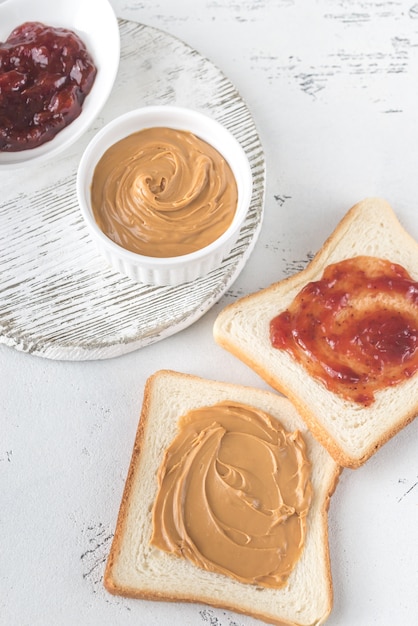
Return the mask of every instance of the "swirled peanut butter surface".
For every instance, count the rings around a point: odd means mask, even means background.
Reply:
[[[117,142],[106,151],[96,166],[91,187],[91,198],[94,217],[101,230],[113,241],[130,251],[153,257],[173,257],[191,253],[208,245],[218,238],[231,224],[237,207],[238,193],[235,178],[229,165],[217,150],[190,132],[159,127],[139,131]]]
[[[239,403],[225,402],[191,411],[180,420],[178,434],[166,452],[158,474],[159,490],[154,504],[152,544],[163,550],[185,558],[201,568],[230,576],[242,582],[275,588],[283,586],[299,558],[303,549],[306,530],[306,519],[311,501],[310,464],[307,458],[304,440],[299,432],[287,433],[278,421],[261,411]]]
[[[315,377],[321,380],[328,388],[346,399],[368,406],[374,401],[376,391],[401,382],[413,376],[418,369],[418,282],[414,281],[405,269],[399,265],[383,259],[365,256],[360,256],[327,266],[320,280],[308,283],[296,297],[288,309],[272,320],[270,326],[270,337],[274,347],[287,350]]]

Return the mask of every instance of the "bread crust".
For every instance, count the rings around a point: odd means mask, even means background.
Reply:
[[[328,512],[330,500],[337,484],[341,468],[311,435],[289,401],[271,392],[227,383],[205,380],[193,375],[165,370],[160,370],[151,376],[145,384],[142,409],[112,544],[104,574],[104,586],[112,594],[147,600],[202,603],[248,615],[278,626],[309,626],[323,623],[331,612],[333,597],[331,567],[328,544]],[[195,390],[201,390],[203,395],[203,406],[206,395],[223,399],[253,398],[257,406],[265,410],[272,409],[284,416],[288,413],[291,418],[289,423],[281,420],[285,428],[294,428],[295,424],[300,426],[308,446],[309,455],[319,462],[314,465],[313,479],[317,487],[314,497],[315,505],[308,515],[308,532],[316,533],[312,541],[320,541],[317,564],[309,562],[309,566],[324,572],[324,580],[317,583],[323,597],[320,603],[320,615],[316,615],[314,621],[287,619],[280,604],[281,590],[272,590],[278,603],[276,616],[270,611],[262,611],[263,604],[250,608],[230,599],[228,595],[220,596],[207,591],[207,583],[221,581],[221,587],[233,586],[235,595],[237,589],[242,589],[244,596],[252,586],[237,582],[231,582],[227,576],[204,571],[198,573],[198,567],[186,563],[186,568],[192,568],[193,575],[200,576],[206,583],[191,591],[189,585],[177,587],[175,591],[168,589],[166,583],[153,574],[139,573],[139,579],[145,584],[129,583],[129,568],[136,568],[135,558],[125,567],[124,562],[130,553],[129,549],[133,525],[135,503],[141,496],[141,477],[150,474],[155,482],[151,492],[155,496],[157,488],[155,470],[162,459],[154,459],[154,467],[143,467],[147,462],[143,455],[153,447],[150,436],[155,416],[156,397],[166,388],[167,381],[182,394],[191,386]],[[173,563],[174,572],[184,559],[163,553],[154,548],[168,562]],[[172,413],[177,423],[183,402],[176,399],[177,406]],[[306,566],[303,554],[295,569]],[[202,400],[197,395],[194,401],[197,407],[202,405]],[[176,424],[166,424],[172,434],[176,429]],[[147,546],[138,544],[138,550],[148,550]],[[266,597],[271,590],[258,591]],[[151,524],[151,510],[149,510],[147,524]],[[151,550],[149,560],[155,559],[155,553]],[[303,578],[300,571],[295,579]],[[309,555],[314,554],[311,544]],[[147,566],[152,569],[150,561]]]
[[[145,386],[141,413],[137,429],[129,468],[122,495],[120,507],[117,520],[116,529],[112,542],[112,546],[107,559],[103,580],[105,588],[111,593],[115,595],[133,595],[124,590],[124,593],[120,593],[118,587],[114,582],[112,575],[112,571],[118,554],[120,553],[121,541],[126,528],[127,520],[127,512],[129,505],[129,501],[133,488],[133,483],[137,459],[140,454],[144,438],[144,434],[147,418],[147,407],[149,403],[151,379],[148,379]]]
[[[297,293],[309,282],[318,279],[328,264],[362,254],[384,258],[401,265],[407,270],[414,280],[418,280],[418,244],[408,232],[404,230],[390,205],[380,198],[368,198],[354,205],[345,215],[306,268],[294,275],[277,282],[262,290],[244,297],[226,307],[215,320],[213,331],[215,341],[251,368],[273,388],[288,397],[296,407],[315,437],[330,453],[340,465],[354,469],[360,467],[380,448],[415,418],[418,412],[418,374],[396,386],[376,392],[376,406],[356,408],[350,402],[333,398],[336,394],[326,390],[321,382],[315,380],[291,357],[271,347],[269,337],[260,335],[247,320],[248,315],[254,315],[267,304],[272,312],[268,320],[260,315],[261,323],[265,323],[286,309]],[[367,420],[371,415],[380,429],[365,445],[345,445],[344,440],[353,433],[357,423]],[[332,421],[324,415],[319,415],[312,401],[320,397],[324,407],[335,413]],[[332,431],[333,421],[352,414],[352,429],[348,423],[338,432],[337,427]],[[310,395],[295,382],[298,376],[310,387]],[[238,325],[246,323],[244,340],[237,329]],[[362,227],[370,236],[370,240],[359,239]],[[251,348],[251,341],[259,341],[261,346],[259,352]],[[375,407],[379,410],[379,417],[374,418]],[[289,366],[293,368],[292,374],[288,375]],[[371,238],[371,233],[376,233],[375,239]]]

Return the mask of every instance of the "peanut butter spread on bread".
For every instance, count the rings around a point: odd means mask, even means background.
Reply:
[[[218,151],[206,142],[189,132],[162,127],[156,127],[138,131],[117,142],[106,151],[96,166],[91,186],[91,198],[94,217],[101,230],[116,243],[130,251],[153,257],[175,257],[194,252],[209,245],[225,232],[231,223],[236,212],[238,196],[237,184],[230,166]]]
[[[277,420],[261,410],[234,402],[222,402],[215,405],[193,410],[182,417],[179,422],[177,435],[166,451],[158,476],[159,487],[153,510],[153,532],[151,544],[165,551],[187,559],[203,569],[224,574],[242,582],[273,588],[283,587],[300,557],[303,549],[306,531],[306,520],[312,496],[310,477],[311,466],[307,456],[304,440],[300,432],[286,432]]]

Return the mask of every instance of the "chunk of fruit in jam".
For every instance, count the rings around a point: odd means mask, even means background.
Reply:
[[[39,22],[27,22],[14,29],[5,42],[0,44],[0,151],[19,151],[34,148],[50,140],[61,130],[79,116],[84,100],[92,88],[97,72],[92,58],[82,40],[71,30],[48,26]]]

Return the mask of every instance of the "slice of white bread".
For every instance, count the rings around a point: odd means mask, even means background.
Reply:
[[[203,379],[190,375],[161,370],[148,379],[144,392],[143,405],[132,457],[112,545],[105,571],[104,582],[106,589],[114,594],[151,600],[198,602],[229,609],[256,617],[272,624],[307,626],[323,624],[329,614],[332,604],[332,587],[328,543],[327,514],[330,498],[338,479],[340,468],[328,453],[313,437],[291,403],[286,399],[272,392]],[[305,544],[302,554],[284,587],[280,589],[263,588],[239,582],[227,576],[201,569],[185,559],[169,554],[150,545],[152,530],[152,510],[158,487],[157,473],[165,451],[177,433],[177,423],[180,417],[195,408],[212,405],[225,400],[243,403],[265,411],[279,420],[287,431],[299,430],[304,438],[308,456],[312,466],[311,480],[313,495],[308,517]]]
[[[351,208],[314,258],[304,270],[265,289],[236,301],[220,312],[214,324],[214,337],[217,343],[239,358],[255,371],[270,385],[287,396],[295,405],[313,434],[324,445],[340,465],[354,468],[360,466],[381,446],[418,414],[418,373],[403,382],[376,392],[374,402],[368,407],[344,399],[326,388],[324,384],[312,377],[288,352],[272,347],[269,334],[270,320],[285,310],[304,286],[309,282],[320,279],[326,266],[345,259],[362,255],[378,257],[399,264],[405,268],[414,281],[418,280],[418,244],[403,228],[388,203],[380,198],[370,198],[362,201]]]

